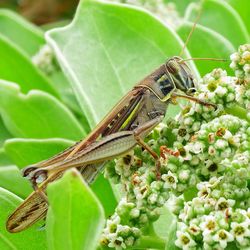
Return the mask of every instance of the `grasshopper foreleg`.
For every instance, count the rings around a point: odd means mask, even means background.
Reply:
[[[203,100],[196,98],[192,96],[185,95],[174,93],[171,94],[172,98],[181,98],[190,100],[200,104],[208,107],[210,106],[216,109],[217,107],[218,106],[212,103],[207,102]]]

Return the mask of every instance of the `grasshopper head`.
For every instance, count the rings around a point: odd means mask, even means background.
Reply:
[[[191,71],[187,64],[184,62],[182,58],[176,56],[171,58],[165,63],[167,73],[175,86],[177,90],[179,90],[183,92],[188,95],[192,95],[194,94],[196,90],[195,88],[194,79]]]

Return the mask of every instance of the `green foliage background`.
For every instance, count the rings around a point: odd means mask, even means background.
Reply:
[[[13,12],[0,8],[0,212],[0,249],[95,249],[105,220],[114,211],[119,195],[109,181],[100,176],[91,189],[85,185],[80,175],[73,170],[69,172],[60,180],[49,187],[48,192],[50,207],[47,219],[46,230],[38,230],[38,225],[19,234],[10,234],[5,229],[5,223],[8,216],[25,197],[32,191],[28,181],[22,178],[18,169],[47,158],[53,155],[86,136],[122,96],[138,81],[171,56],[178,55],[197,15],[197,10],[192,1],[173,0],[185,21],[175,31],[148,12],[140,8],[127,5],[120,5],[109,2],[89,0],[82,0],[79,5],[73,21],[67,26],[50,30],[45,33],[42,29],[32,25]],[[242,44],[249,43],[249,23],[250,9],[248,0],[205,0],[201,18],[185,52],[184,57],[204,57],[227,58]],[[32,63],[32,58],[45,43],[49,44],[55,53],[59,66],[51,73],[47,75]],[[174,217],[167,212],[156,223],[157,233],[167,241],[166,250],[175,248],[169,243],[173,238],[175,228]],[[190,64],[197,78],[216,67],[221,67],[231,71],[227,63],[209,62],[196,62]],[[178,109],[170,107],[167,116],[174,116]]]

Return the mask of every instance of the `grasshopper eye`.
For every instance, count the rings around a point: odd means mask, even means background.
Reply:
[[[172,92],[174,90],[174,86],[171,81],[170,81],[168,76],[164,74],[162,77],[157,80],[158,85],[161,91],[165,96]]]
[[[168,65],[166,65],[169,72],[173,74],[177,74],[179,72],[180,68],[179,64],[174,60],[170,60],[167,64]]]

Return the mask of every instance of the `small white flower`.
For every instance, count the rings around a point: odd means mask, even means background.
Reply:
[[[122,237],[112,237],[114,238],[110,239],[110,243],[108,245],[109,247],[114,248],[117,250],[125,249],[126,247],[125,243],[122,241],[124,241]]]
[[[188,170],[182,170],[179,172],[179,176],[178,176],[181,182],[182,181],[187,181],[189,179],[190,175],[190,171]]]
[[[179,215],[180,220],[185,221],[190,217],[191,217],[191,216],[193,212],[191,205],[191,202],[186,202],[184,206],[183,212]]]
[[[210,232],[214,232],[218,227],[215,216],[211,215],[207,215],[203,216],[203,221],[200,225],[200,227],[203,231],[203,233]]]
[[[191,223],[188,228],[189,229],[187,229],[190,234],[196,236],[200,234],[201,233],[201,229],[196,225]]]
[[[215,143],[214,145],[216,149],[223,149],[227,147],[228,146],[228,142],[227,141],[222,139],[218,139]]]
[[[226,97],[226,101],[229,102],[230,102],[234,101],[236,97],[235,94],[231,93],[228,93]]]
[[[199,142],[194,142],[196,143],[190,144],[189,150],[194,153],[197,154],[201,153],[203,150],[205,146],[203,143]]]
[[[184,250],[187,250],[191,248],[196,246],[196,243],[195,242],[187,232],[185,232],[177,231],[177,240],[175,242],[176,246],[177,246]]]
[[[230,242],[234,240],[234,238],[232,234],[227,231],[223,229],[222,229],[218,231],[217,231],[215,235],[214,234],[213,239],[215,242],[219,242],[219,244],[223,249],[226,248],[228,242]]]
[[[218,86],[215,91],[216,94],[221,97],[225,95],[226,94],[228,90],[224,87],[220,86]]]
[[[158,199],[158,195],[155,193],[151,194],[148,198],[148,202],[151,204],[155,204],[156,203]]]
[[[140,214],[140,210],[136,208],[133,208],[130,213],[130,216],[133,218],[138,218]]]
[[[232,228],[230,232],[233,235],[240,245],[244,245],[245,241],[244,237],[250,237],[250,232],[248,223],[245,222],[241,223],[232,222],[231,224],[231,228]]]
[[[134,237],[132,236],[131,236],[127,238],[126,237],[125,242],[126,246],[133,246],[133,245],[135,241]]]
[[[235,200],[229,199],[225,199],[224,197],[220,197],[218,201],[215,206],[215,210],[223,211],[228,208],[233,207],[235,203]]]
[[[240,60],[240,57],[238,52],[236,52],[230,55],[231,62],[232,61],[236,61]]]
[[[165,182],[164,185],[165,188],[171,188],[176,189],[178,180],[176,176],[170,171],[168,171],[168,174],[163,174],[162,176],[162,180]]]
[[[204,198],[208,196],[211,192],[211,189],[206,186],[203,186],[203,188],[199,190],[198,195],[198,197],[203,197]]]
[[[209,146],[208,150],[208,154],[213,156],[214,155],[216,154],[216,150],[213,146]]]

